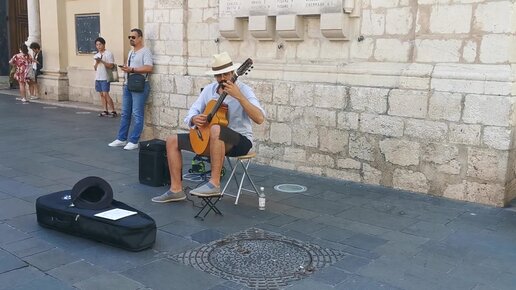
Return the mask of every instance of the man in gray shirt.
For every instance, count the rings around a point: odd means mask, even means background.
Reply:
[[[138,142],[143,129],[144,121],[144,109],[145,103],[150,91],[150,86],[148,80],[148,74],[152,73],[153,67],[152,53],[149,48],[143,46],[143,33],[139,28],[132,29],[128,38],[133,49],[129,52],[127,63],[120,68],[126,73],[126,82],[123,87],[123,93],[121,119],[119,132],[116,140],[107,145],[111,147],[124,147],[125,150],[133,150],[138,148]],[[131,74],[139,74],[145,77],[145,83],[142,91],[138,91],[130,90],[128,85],[127,80]],[[132,116],[135,122],[130,136],[128,137],[131,120]]]

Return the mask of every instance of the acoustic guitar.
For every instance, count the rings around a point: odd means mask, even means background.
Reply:
[[[227,126],[228,124],[227,113],[228,109],[226,104],[222,104],[227,95],[224,91],[215,102],[215,100],[210,100],[204,109],[203,114],[207,115],[207,121],[205,125],[201,127],[196,126],[192,129],[190,129],[189,136],[193,151],[197,154],[202,155],[208,155],[208,147],[210,136],[210,126],[217,124],[221,126]],[[236,71],[231,79],[231,82],[235,82],[240,75],[247,74],[252,69],[253,61],[249,57]]]

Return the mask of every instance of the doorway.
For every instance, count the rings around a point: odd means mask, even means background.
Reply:
[[[28,39],[28,19],[27,0],[9,0],[0,2],[0,27],[0,75],[5,76],[9,75],[9,66],[8,62],[12,55],[13,55],[19,51],[19,46]]]

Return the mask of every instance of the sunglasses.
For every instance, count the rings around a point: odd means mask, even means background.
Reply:
[[[128,36],[128,39],[132,39],[133,40],[137,38],[136,36]]]

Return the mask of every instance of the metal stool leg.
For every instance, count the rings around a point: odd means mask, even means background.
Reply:
[[[228,163],[229,163],[232,170],[227,182],[226,183],[221,193],[222,197],[224,195],[227,188],[228,187],[231,180],[236,174],[237,166],[237,164],[233,167],[228,157]],[[240,185],[236,179],[235,177],[235,181],[238,187]],[[229,196],[233,196],[234,195],[228,194]]]
[[[257,196],[259,196],[259,192],[256,186],[250,176],[248,172],[248,168],[250,164],[251,160],[250,158],[244,168],[243,164],[242,164],[244,171],[244,176],[246,176],[248,180],[251,184]]]
[[[259,193],[254,183],[250,177],[248,172],[248,168],[250,164],[251,160],[252,159],[247,159],[246,162],[239,159],[237,162],[242,166],[244,172],[240,182],[239,187],[236,198],[235,203],[235,205],[237,205],[241,192],[243,188],[243,183],[246,177],[251,184],[253,188],[255,193],[259,196]],[[244,164],[245,162],[245,166]]]
[[[252,158],[257,155],[254,153],[249,153],[251,154],[234,157],[232,158],[236,158],[235,164],[232,163],[230,157],[226,156],[229,165],[232,170],[230,175],[222,191],[221,195],[226,194],[230,196],[235,197],[235,205],[237,205],[239,200],[240,195],[243,190],[253,192],[253,190],[247,189],[243,187],[244,180],[247,178],[251,184],[255,192],[259,197],[259,193],[257,188],[250,176],[248,171]],[[231,182],[231,179],[234,179],[238,189],[236,195],[226,193],[227,188]],[[236,171],[239,165],[239,163],[243,170],[241,178]]]
[[[231,173],[229,179],[228,177],[228,181],[225,185],[222,191],[222,193],[224,193],[229,184],[229,182],[233,176],[237,176],[236,172],[236,168],[238,164],[234,164],[236,165],[234,167],[233,164],[230,158],[232,157],[226,156],[226,159],[228,164],[231,169]],[[238,182],[235,178],[234,180],[238,188],[239,184]],[[232,196],[231,194],[230,196]]]

